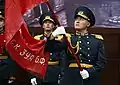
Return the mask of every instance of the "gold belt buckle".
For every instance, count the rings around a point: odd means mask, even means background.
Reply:
[[[86,64],[81,64],[81,67],[85,68],[86,66]]]

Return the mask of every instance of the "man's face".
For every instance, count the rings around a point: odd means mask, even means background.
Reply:
[[[83,30],[89,27],[90,23],[86,20],[83,18],[78,16],[78,18],[77,16],[74,22],[74,28],[77,30]]]
[[[53,31],[54,26],[55,27],[53,22],[48,20],[46,20],[43,24],[42,26],[45,32],[46,31]]]

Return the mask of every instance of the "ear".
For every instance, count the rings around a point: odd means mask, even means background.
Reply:
[[[89,21],[87,27],[91,26],[90,25],[90,22]]]
[[[53,26],[53,31],[57,28],[54,24]]]

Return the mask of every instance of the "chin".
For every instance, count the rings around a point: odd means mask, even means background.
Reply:
[[[76,30],[80,30],[84,28],[79,27],[75,27]]]

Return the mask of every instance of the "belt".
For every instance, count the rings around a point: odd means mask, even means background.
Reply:
[[[0,56],[0,59],[7,59],[9,57],[7,56]]]
[[[90,64],[80,63],[81,67],[84,68],[90,68],[94,66]],[[68,65],[70,66],[68,67],[78,67],[77,63],[72,63]]]
[[[48,65],[58,65],[59,63],[59,61],[48,61]]]

